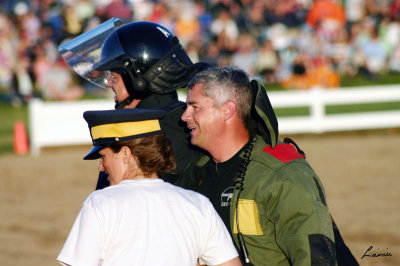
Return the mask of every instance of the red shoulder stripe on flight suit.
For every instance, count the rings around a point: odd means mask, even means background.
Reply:
[[[277,144],[275,148],[274,149],[270,146],[265,147],[262,151],[270,154],[284,163],[286,163],[295,159],[301,158],[305,158],[305,155],[300,154],[293,145],[292,145],[288,143],[286,144]]]

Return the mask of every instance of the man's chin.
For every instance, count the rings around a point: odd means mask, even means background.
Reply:
[[[191,139],[190,140],[192,145],[196,146],[200,148],[203,148],[203,146],[200,141],[199,138],[191,136]]]
[[[192,145],[196,145],[196,139],[197,138],[193,137],[193,135],[191,135],[190,140],[190,141]]]

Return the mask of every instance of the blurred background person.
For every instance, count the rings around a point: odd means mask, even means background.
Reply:
[[[308,58],[304,55],[300,55],[293,61],[292,66],[292,73],[285,79],[281,81],[281,86],[286,89],[293,90],[306,90],[310,88],[311,88],[314,83],[313,78],[310,73],[307,65],[309,64]]]
[[[218,44],[220,47],[220,49],[230,55],[235,51],[237,43],[237,39],[239,36],[239,31],[238,27],[236,23],[233,19],[230,13],[228,7],[222,6],[217,9],[216,14],[217,14],[215,18],[212,22],[210,26],[210,30],[211,34],[217,36]]]
[[[278,80],[276,74],[276,70],[278,69],[280,61],[279,55],[273,47],[271,40],[265,39],[261,45],[258,50],[255,67],[257,75],[259,75],[263,83],[270,84],[277,83]]]
[[[49,69],[45,72],[41,79],[40,83],[37,85],[41,88],[42,97],[46,100],[60,101],[67,100],[75,100],[80,99],[84,95],[84,91],[83,87],[79,85],[72,74],[69,70],[66,64],[61,60],[57,60],[57,61],[50,63]]]
[[[256,41],[252,35],[243,31],[238,37],[237,48],[231,59],[231,64],[243,69],[251,76],[254,77],[256,71],[257,51],[257,45]]]
[[[124,21],[125,22],[129,22],[132,20],[133,16],[133,11],[132,7],[128,1],[122,0],[112,0],[105,8],[105,18],[106,20],[110,19],[114,17],[118,17]]]

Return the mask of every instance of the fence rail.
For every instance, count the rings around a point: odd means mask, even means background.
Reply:
[[[90,144],[91,140],[87,124],[83,118],[83,112],[89,110],[105,110],[114,108],[114,103],[112,99],[108,100],[91,100],[64,102],[44,102],[38,99],[34,99],[29,103],[30,139],[31,153],[35,156],[39,155],[42,147]]]
[[[278,120],[280,133],[320,133],[334,131],[340,131],[400,127],[400,110],[351,113],[337,114],[326,114],[326,107],[330,105],[362,104],[367,103],[381,103],[400,102],[400,85],[392,86],[362,87],[357,87],[350,89],[326,90],[316,88],[306,91],[293,91],[273,92],[269,93],[270,101],[274,108],[310,107],[310,115],[298,117],[280,117]]]
[[[294,91],[268,92],[273,108],[310,107],[310,114],[306,116],[284,117],[278,117],[279,130],[282,134],[305,133],[320,133],[332,131],[342,131],[400,127],[400,110],[355,113],[333,114],[326,114],[326,105],[336,105],[384,102],[400,102],[400,85],[390,86],[378,86],[347,89],[325,90],[316,88],[306,91]],[[91,140],[87,125],[82,116],[83,112],[87,110],[102,110],[114,108],[114,103],[112,99],[106,100],[91,100],[68,102],[44,102],[36,98],[29,105],[30,135],[31,151],[34,156],[39,155],[42,147],[86,144],[90,144]],[[186,97],[184,94],[179,94],[179,98],[184,101]]]

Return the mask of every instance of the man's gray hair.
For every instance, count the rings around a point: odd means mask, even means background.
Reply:
[[[252,102],[252,91],[250,85],[249,75],[244,71],[235,67],[211,67],[196,74],[189,82],[187,86],[188,90],[192,89],[197,84],[202,84],[201,93],[205,96],[213,99],[215,106],[219,107],[230,100],[236,103],[237,107],[237,111],[240,119],[244,122],[250,114]]]

